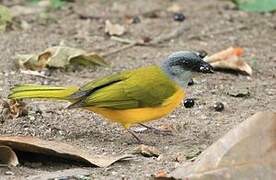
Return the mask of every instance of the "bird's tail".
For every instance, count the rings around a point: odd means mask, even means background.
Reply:
[[[34,98],[39,98],[52,99],[69,100],[70,102],[69,96],[78,90],[80,88],[76,87],[72,86],[73,87],[57,87],[44,85],[26,84],[20,84],[22,85],[17,85],[12,88],[11,91],[11,92],[8,97],[10,99],[15,99]]]

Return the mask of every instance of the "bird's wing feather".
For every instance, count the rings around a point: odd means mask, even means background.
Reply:
[[[108,108],[117,109],[129,109],[134,108],[153,107],[161,105],[170,97],[175,93],[176,89],[176,84],[164,74],[162,70],[157,66],[149,66],[151,67],[142,68],[132,71],[128,75],[128,77],[123,80],[117,82],[104,87],[88,95],[82,102],[82,106],[91,106]]]

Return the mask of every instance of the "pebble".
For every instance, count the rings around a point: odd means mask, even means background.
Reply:
[[[184,104],[185,108],[192,108],[194,105],[194,99],[192,98],[188,98],[184,100]]]
[[[6,170],[5,175],[13,175],[15,174],[11,171],[7,171]]]
[[[190,86],[194,85],[194,83],[193,79],[190,79],[188,83],[188,86]]]
[[[173,15],[173,19],[176,21],[181,22],[185,20],[186,18],[183,13],[174,13]]]
[[[216,102],[213,107],[215,111],[220,112],[224,110],[224,104],[221,102]]]

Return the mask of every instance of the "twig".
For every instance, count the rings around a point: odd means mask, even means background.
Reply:
[[[137,41],[121,38],[112,36],[111,39],[114,40],[118,41],[119,42],[126,43],[129,44],[124,46],[109,52],[101,54],[104,57],[109,56],[127,49],[131,48],[135,46],[155,46],[159,44],[172,39],[178,37],[186,30],[188,30],[184,27],[186,27],[183,23],[181,26],[168,34],[167,34],[163,36],[162,35],[154,39],[150,42],[145,42],[145,43]]]
[[[24,74],[31,75],[44,78],[47,79],[49,79],[57,81],[58,79],[52,77],[46,76],[43,74],[37,71],[25,70],[20,70],[20,73]]]
[[[109,52],[103,53],[101,55],[102,57],[106,57],[117,53],[119,52],[130,48],[136,46],[136,43],[131,43],[133,44],[129,44],[114,50]]]

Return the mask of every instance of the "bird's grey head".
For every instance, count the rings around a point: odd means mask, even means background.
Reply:
[[[168,56],[168,57],[164,62],[162,66],[163,70],[173,79],[175,80],[183,86],[186,86],[191,78],[192,78],[192,72],[207,73],[213,73],[213,67],[208,63],[204,61],[203,62],[203,57],[198,52],[184,51],[178,51],[180,52],[175,52]]]

